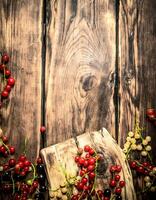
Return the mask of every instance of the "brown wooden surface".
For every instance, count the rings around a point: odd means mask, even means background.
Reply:
[[[0,125],[9,137],[10,139],[10,144],[15,145],[18,155],[23,151],[25,141],[27,138],[28,142],[26,148],[28,153],[28,157],[32,159],[36,159],[36,155],[39,149],[40,139],[40,135],[39,130],[40,126],[41,104],[40,106],[41,98],[41,35],[42,31],[41,27],[42,17],[42,0],[24,0],[20,1],[8,0],[0,0],[0,50],[5,51],[11,56],[11,62],[8,67],[11,69],[13,77],[17,80],[14,88],[11,93],[8,104],[0,110]]]
[[[129,1],[121,0],[120,4],[119,33],[120,37],[119,44],[119,56],[120,60],[119,64],[120,80],[120,104],[119,135],[119,141],[122,146],[124,142],[126,137],[127,131],[132,129],[134,125],[135,119],[135,113],[139,116],[141,124],[146,128],[147,134],[151,135],[154,142],[156,137],[155,133],[156,129],[146,120],[146,109],[151,107],[155,108],[156,104],[155,98],[156,78],[156,47],[156,29],[155,31],[156,23],[156,0],[147,1],[149,0],[137,0]],[[156,152],[154,151],[155,156],[156,156]]]
[[[115,56],[115,2],[112,0],[108,0],[92,1],[88,0],[70,1],[71,0],[60,1],[52,0],[47,2],[49,2],[48,9],[50,9],[49,18],[49,23],[47,27],[47,46],[46,69],[46,115],[47,137],[47,143],[48,145],[57,143],[73,136],[81,134],[87,131],[97,130],[104,126],[114,135],[114,107],[113,102],[114,84]]]
[[[122,180],[125,180],[126,184],[126,188],[123,188],[122,195],[123,200],[135,200],[136,198],[131,173],[126,161],[125,160],[125,156],[120,148],[115,141],[107,131],[106,129],[102,129],[104,130],[94,132],[86,133],[81,135],[77,137],[79,144],[79,148],[83,148],[86,144],[89,145],[97,151],[95,152],[101,153],[104,157],[104,162],[102,166],[102,171],[98,177],[97,175],[96,184],[98,189],[108,188],[108,180],[112,178],[109,170],[110,165],[118,164],[122,166],[122,170],[120,174]],[[50,196],[56,193],[56,192],[60,187],[60,185],[68,184],[66,183],[66,176],[69,182],[70,177],[74,177],[78,175],[77,174],[78,168],[74,160],[74,159],[77,154],[77,148],[74,139],[70,139],[66,141],[49,147],[42,150],[41,153],[46,164],[47,177],[49,181],[50,187]]]

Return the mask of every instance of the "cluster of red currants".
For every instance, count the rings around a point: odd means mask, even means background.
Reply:
[[[156,127],[156,110],[152,108],[148,108],[150,109],[147,109],[146,114],[150,122],[152,122]]]
[[[110,170],[114,179],[111,180],[108,188],[103,190],[98,189],[96,188],[97,170],[99,164],[101,159],[102,159],[101,155],[97,154],[93,148],[87,145],[83,147],[85,148],[84,149],[80,149],[78,150],[78,154],[75,158],[75,162],[76,162],[79,169],[78,176],[79,174],[80,179],[76,182],[75,186],[77,190],[77,194],[74,194],[71,199],[73,200],[90,199],[95,198],[93,199],[102,200],[110,200],[112,194],[116,200],[120,200],[122,199],[121,194],[122,189],[120,188],[124,187],[125,183],[124,181],[118,181],[120,180],[120,175],[118,174],[115,175],[115,173],[119,173],[121,170],[121,166],[117,165],[110,168]],[[119,187],[116,187],[118,183],[119,182]]]
[[[15,79],[11,76],[11,72],[7,67],[8,61],[9,63],[9,58],[8,54],[4,53],[3,55],[2,53],[0,68],[0,72],[3,76],[4,83],[4,87],[1,93],[1,99],[0,106],[2,106],[2,104],[3,100],[8,98],[10,92],[15,83]]]
[[[43,194],[47,189],[45,181],[46,177],[43,164],[41,158],[38,158],[37,161],[36,165],[32,165],[34,164],[27,158],[25,154],[20,155],[16,160],[15,157],[15,147],[9,145],[8,143],[8,139],[7,137],[3,135],[2,131],[1,130],[0,141],[0,156],[1,160],[0,167],[0,193],[9,195],[11,199],[18,200],[26,200],[30,198],[32,198],[38,200],[44,200],[44,194]]]

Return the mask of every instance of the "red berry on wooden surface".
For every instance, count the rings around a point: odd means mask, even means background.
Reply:
[[[16,160],[14,159],[10,159],[9,161],[9,165],[10,167],[14,167],[16,163]]]
[[[111,188],[112,187],[116,187],[116,181],[115,180],[111,180],[109,184]]]
[[[118,181],[120,180],[120,175],[115,175],[115,180]]]
[[[41,133],[45,133],[46,129],[46,127],[45,126],[41,126],[40,129],[40,130]]]
[[[2,98],[6,98],[10,95],[9,94],[7,90],[3,90],[1,94]]]
[[[90,152],[88,151],[92,148],[88,145],[85,145],[84,147],[84,151],[86,152]]]
[[[119,165],[114,166],[116,167],[116,171],[118,172],[121,172],[122,167]]]
[[[5,75],[7,78],[10,77],[11,73],[12,72],[8,69],[5,70]]]
[[[110,172],[113,173],[116,171],[116,167],[114,165],[110,167]]]
[[[4,53],[2,56],[1,61],[3,63],[8,63],[9,62],[9,58],[8,54]]]
[[[5,90],[9,92],[11,91],[11,86],[10,85],[6,85],[4,89]]]
[[[119,182],[119,186],[122,187],[126,186],[125,185],[125,180],[124,182],[123,180]]]
[[[13,87],[15,83],[15,79],[12,77],[10,77],[7,82],[7,84],[11,86],[12,87]]]
[[[91,155],[94,155],[95,153],[94,149],[91,148],[89,151],[90,156]]]
[[[115,190],[115,192],[117,195],[121,194],[122,190],[120,187],[117,187]]]
[[[93,165],[89,165],[87,168],[88,171],[93,171],[95,168],[95,166]]]

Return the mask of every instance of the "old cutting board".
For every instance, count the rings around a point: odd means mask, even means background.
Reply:
[[[77,142],[78,140],[79,147],[83,148],[85,145],[89,145],[96,150],[96,152],[103,155],[104,159],[102,166],[102,170],[100,172],[97,180],[99,189],[108,187],[108,182],[111,177],[111,175],[109,171],[109,167],[114,164],[118,164],[122,166],[121,179],[126,181],[126,187],[123,189],[122,194],[123,200],[136,200],[135,190],[134,192],[133,182],[129,167],[125,160],[125,156],[119,146],[109,133],[104,128],[100,131],[92,132],[83,134],[77,137]],[[41,150],[41,154],[45,163],[47,176],[49,182],[50,196],[53,191],[57,190],[60,186],[66,182],[66,177],[72,177],[76,175],[78,169],[76,164],[74,158],[77,153],[77,147],[74,139],[70,139],[66,141],[46,148]]]

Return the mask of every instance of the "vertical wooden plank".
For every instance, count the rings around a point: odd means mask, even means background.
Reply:
[[[46,112],[47,140],[48,145],[53,144],[84,132],[94,130],[98,130],[104,126],[114,135],[114,107],[113,103],[114,81],[115,55],[115,0],[84,0],[65,0],[61,1],[55,0],[48,0],[47,2],[49,10],[49,23],[47,29],[47,48],[46,71]]]
[[[120,59],[120,94],[121,98],[120,107],[120,125],[119,123],[120,131],[119,140],[121,145],[124,143],[126,136],[127,131],[132,129],[134,125],[135,117],[135,113],[139,116],[141,124],[145,126],[147,133],[152,135],[154,142],[156,136],[155,136],[153,127],[147,122],[145,117],[147,108],[156,106],[155,96],[156,80],[156,72],[155,68],[156,62],[156,51],[155,47],[156,43],[156,29],[155,31],[156,23],[156,15],[155,11],[156,7],[156,2],[153,0],[150,1],[146,0],[136,0],[130,1],[132,0],[124,1],[126,0],[121,0],[120,7],[119,31],[120,39],[119,45]]]
[[[41,107],[40,103],[41,101],[41,68],[42,28],[42,0],[25,0],[19,1],[9,0],[11,1],[2,0],[0,3],[0,25],[1,29],[0,34],[0,47],[1,51],[7,51],[11,58],[10,68],[12,72],[13,76],[16,80],[16,84],[11,94],[9,99],[9,103],[0,111],[1,113],[0,123],[2,127],[11,140],[10,142],[16,147],[18,154],[19,154],[23,151],[25,140],[27,140],[27,144],[26,148],[28,157],[34,160],[39,149],[40,139],[39,129],[40,125]],[[16,67],[14,63],[18,64]]]

